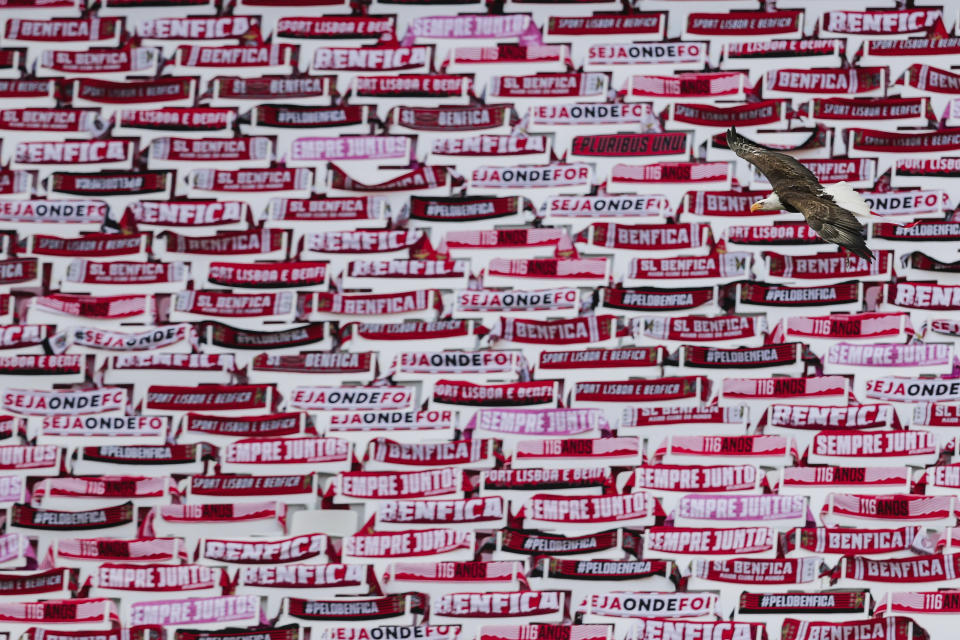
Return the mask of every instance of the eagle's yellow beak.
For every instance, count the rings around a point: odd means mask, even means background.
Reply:
[[[762,209],[762,201],[758,201],[753,203],[750,207],[751,214],[752,213]]]

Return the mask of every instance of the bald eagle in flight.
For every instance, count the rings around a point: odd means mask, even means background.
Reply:
[[[866,245],[863,236],[863,225],[857,220],[857,216],[870,216],[869,206],[847,183],[841,182],[823,187],[812,172],[791,156],[759,146],[740,135],[732,127],[727,131],[726,139],[730,149],[757,168],[768,180],[774,192],[770,196],[751,205],[751,211],[764,210],[784,210],[801,213],[810,227],[823,239],[847,249],[855,254],[868,260],[873,260],[873,253]]]

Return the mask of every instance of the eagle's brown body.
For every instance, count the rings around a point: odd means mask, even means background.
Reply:
[[[857,255],[869,260],[873,259],[873,254],[864,241],[863,227],[852,212],[840,206],[824,188],[811,171],[791,156],[762,147],[745,139],[732,128],[725,134],[729,148],[742,158],[754,165],[769,181],[773,190],[785,210],[801,212],[807,224],[823,239],[845,248]]]

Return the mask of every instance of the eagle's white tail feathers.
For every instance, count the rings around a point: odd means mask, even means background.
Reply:
[[[871,216],[870,208],[868,204],[858,192],[857,192],[846,182],[841,181],[836,183],[824,186],[825,193],[829,194],[839,206],[849,211],[858,217],[866,217],[872,222],[876,222],[875,218]]]

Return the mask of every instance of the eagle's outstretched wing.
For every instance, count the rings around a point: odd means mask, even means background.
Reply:
[[[839,245],[868,260],[873,260],[873,252],[866,246],[863,236],[863,227],[852,213],[836,204],[831,196],[825,193],[822,186],[812,172],[791,156],[762,147],[753,143],[736,133],[735,127],[727,131],[728,146],[739,156],[754,165],[766,176],[782,205],[799,211],[804,217],[808,225],[824,240]]]
[[[873,253],[866,245],[863,235],[863,226],[852,213],[829,200],[810,193],[805,190],[789,189],[777,192],[781,202],[794,208],[803,215],[808,225],[824,240],[839,245],[868,260],[873,260]]]
[[[786,154],[762,147],[748,140],[736,132],[734,127],[727,131],[726,138],[729,148],[740,157],[757,167],[770,183],[773,190],[779,194],[782,189],[802,187],[808,189],[814,194],[823,193],[823,187],[812,172],[794,158]]]

